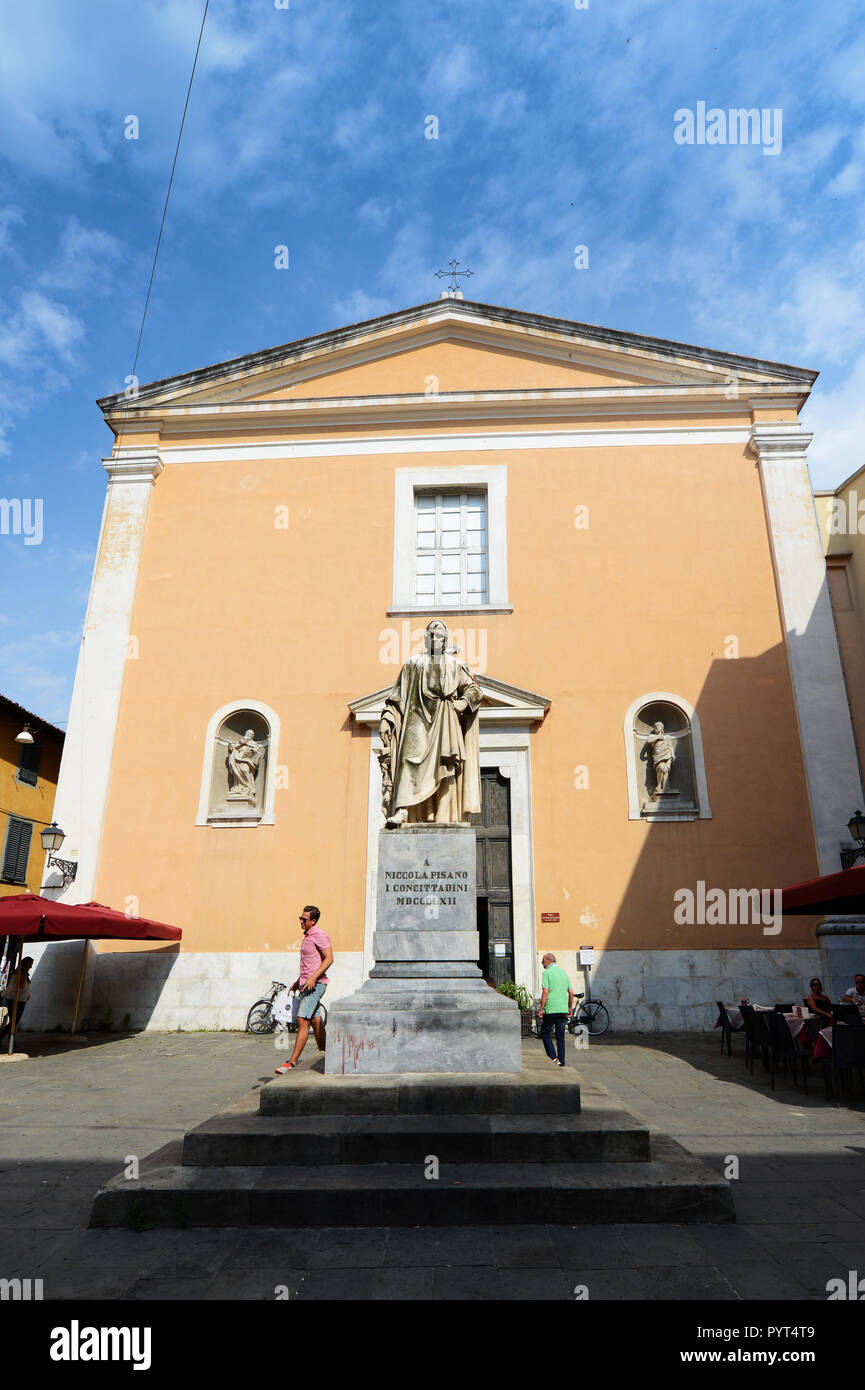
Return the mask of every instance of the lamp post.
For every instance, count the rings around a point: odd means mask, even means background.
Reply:
[[[51,825],[43,829],[40,836],[43,848],[47,855],[46,867],[55,867],[59,869],[62,875],[62,886],[63,890],[75,879],[77,871],[77,862],[59,859],[54,852],[60,848],[65,838],[65,833],[53,820]]]
[[[857,809],[848,823],[848,827],[851,837],[856,843],[856,848],[842,848],[840,852],[842,869],[850,868],[860,856],[865,858],[865,817],[861,811]]]

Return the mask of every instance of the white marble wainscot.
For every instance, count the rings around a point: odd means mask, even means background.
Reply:
[[[592,997],[605,1003],[611,1012],[611,1030],[616,1032],[701,1031],[712,1028],[717,1017],[717,999],[731,1005],[746,997],[753,1003],[801,1002],[808,993],[811,976],[821,974],[820,950],[815,948],[671,950],[596,950],[590,978]],[[574,950],[558,949],[558,962],[568,973],[577,990],[584,990],[584,973],[576,966]]]
[[[114,1028],[118,1028],[128,1012],[132,1030],[244,1029],[249,1008],[256,999],[268,993],[273,979],[290,985],[297,976],[300,952],[179,953],[145,950],[93,953],[92,946],[79,1017],[96,1022],[111,1008]],[[28,952],[36,958],[47,949],[50,957],[38,961],[33,973],[32,1002],[24,1016],[22,1031],[43,1029],[70,1022],[82,951],[79,942],[62,946],[37,947]],[[363,981],[363,952],[337,952],[324,1002],[328,1005],[341,996],[353,993]]]
[[[22,1031],[47,1032],[59,1028],[67,1031],[72,1025],[75,1000],[85,947],[85,942],[72,940],[40,943],[24,942],[24,955],[33,957],[34,964],[31,973],[31,996],[22,1018]],[[86,957],[78,1019],[79,1024],[89,1016],[91,994],[98,957],[93,943],[88,941],[86,945]]]
[[[856,973],[865,973],[865,918],[861,915],[839,914],[829,914],[816,931],[821,948],[822,966],[817,972],[831,999],[839,998],[853,985]]]

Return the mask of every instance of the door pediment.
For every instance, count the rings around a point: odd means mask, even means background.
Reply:
[[[545,697],[484,675],[475,675],[475,680],[482,690],[483,700],[479,710],[479,719],[482,725],[539,723],[543,720],[550,705],[550,700]],[[348,707],[358,724],[366,727],[378,729],[387,696],[393,687],[389,686],[349,702]]]

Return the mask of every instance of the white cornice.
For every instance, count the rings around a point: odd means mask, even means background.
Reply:
[[[199,432],[208,429],[228,429],[234,421],[246,428],[293,427],[326,419],[339,420],[339,428],[372,422],[416,425],[478,420],[584,419],[601,415],[627,417],[657,414],[699,415],[709,413],[741,416],[747,409],[800,408],[805,398],[800,389],[774,383],[763,388],[753,386],[738,399],[731,399],[727,387],[715,384],[562,388],[515,391],[457,392],[450,393],[331,397],[241,402],[164,403],[140,410],[136,422],[155,430]]]
[[[158,454],[152,451],[144,452],[132,448],[119,450],[116,456],[101,460],[111,482],[142,483],[153,483],[162,470],[164,465]]]
[[[161,445],[160,450],[161,461],[171,465],[226,460],[272,460],[379,455],[403,455],[607,447],[648,447],[660,445],[748,445],[752,429],[745,425],[702,426],[554,430],[494,431],[471,433],[371,436],[361,438],[300,440],[283,444],[256,442],[237,444],[222,443],[186,445]]]
[[[789,423],[758,423],[753,426],[749,441],[749,452],[760,460],[804,457],[814,436],[804,430],[798,422]]]

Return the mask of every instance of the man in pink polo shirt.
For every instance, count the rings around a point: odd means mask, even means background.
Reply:
[[[301,990],[302,996],[297,1015],[297,1037],[292,1057],[275,1069],[278,1075],[296,1067],[307,1041],[311,1022],[319,1051],[325,1051],[326,1033],[323,1017],[316,1016],[316,1011],[328,984],[327,970],[334,960],[330,937],[318,926],[321,913],[316,906],[307,905],[300,916],[304,937],[301,947],[299,977],[291,986],[292,990]]]

